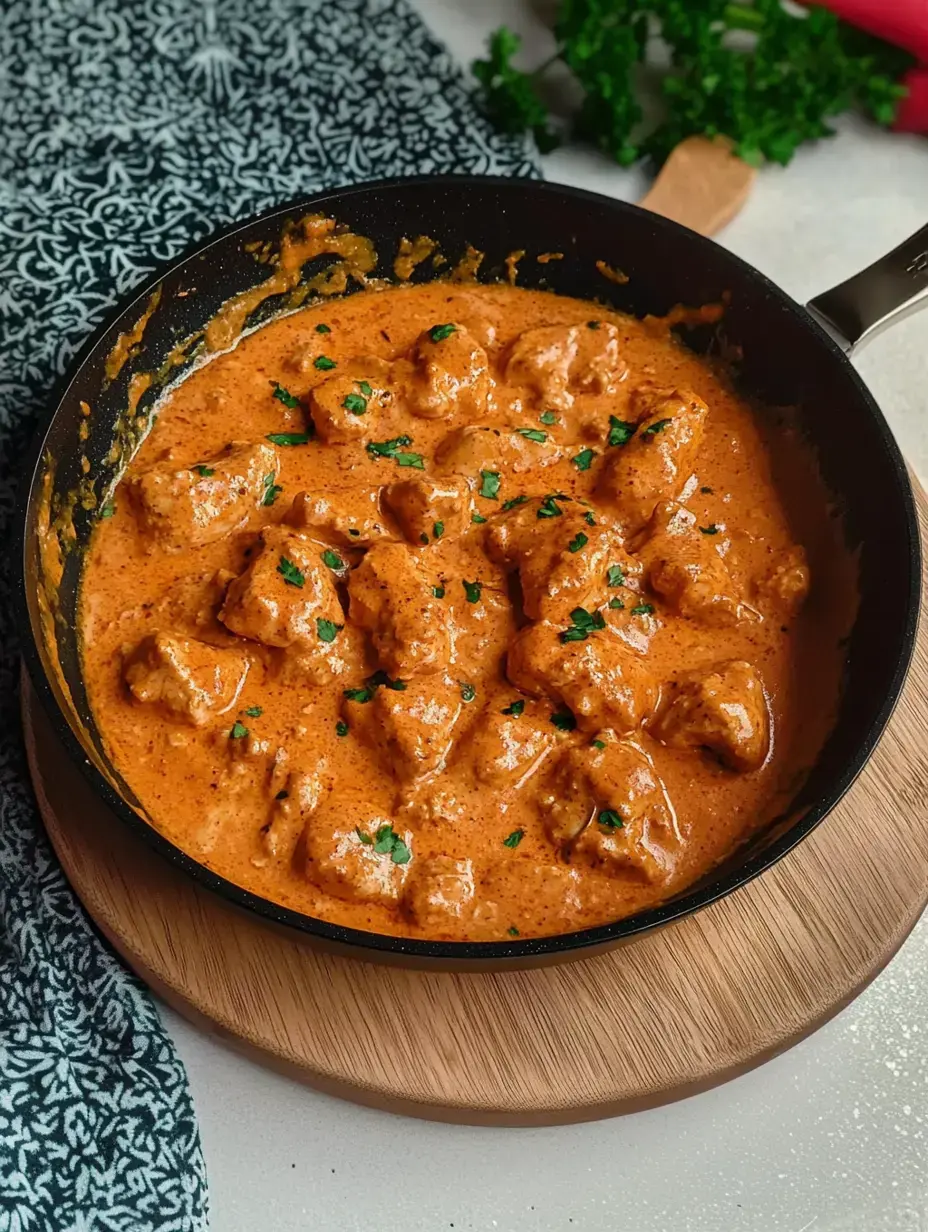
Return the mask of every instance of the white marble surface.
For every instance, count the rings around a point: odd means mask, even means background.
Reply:
[[[791,1052],[724,1087],[669,1107],[606,1122],[546,1130],[493,1130],[422,1123],[365,1110],[315,1093],[239,1058],[164,1011],[191,1075],[210,1175],[213,1232],[335,1230],[349,1232],[431,1232],[442,1229],[518,1232],[576,1229],[586,1232],[928,1232],[928,924],[923,920],[892,964],[847,1011]],[[878,256],[928,220],[928,141],[889,136],[850,122],[835,141],[802,152],[788,169],[764,170],[747,207],[720,239],[800,299],[808,298]],[[858,363],[916,469],[928,478],[928,319],[925,313],[873,342]],[[418,0],[418,8],[464,61],[479,52],[485,32],[503,20],[526,34],[526,51],[544,50],[548,37],[530,4],[511,0]],[[639,173],[621,171],[590,152],[571,149],[545,159],[546,176],[633,200],[644,188]]]

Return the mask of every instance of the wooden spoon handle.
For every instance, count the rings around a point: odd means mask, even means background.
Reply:
[[[734,217],[746,201],[756,174],[755,169],[733,154],[729,144],[723,140],[712,140],[702,137],[689,137],[676,146],[662,168],[650,190],[639,203],[643,207],[706,235],[714,234]]]

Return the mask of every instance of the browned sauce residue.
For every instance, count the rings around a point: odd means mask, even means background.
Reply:
[[[429,237],[425,236],[419,236],[412,240],[404,237],[400,242],[393,266],[395,277],[401,281],[407,281],[411,278],[416,267],[434,253],[437,247],[437,242]]]
[[[278,318],[197,370],[169,394],[115,494],[115,514],[97,523],[84,572],[80,617],[87,692],[112,758],[161,831],[210,868],[261,895],[303,912],[357,928],[423,938],[486,939],[552,934],[611,921],[677,894],[788,805],[833,723],[842,667],[841,641],[854,617],[853,571],[813,460],[788,422],[744,403],[721,368],[685,349],[669,331],[580,300],[506,286],[431,284],[357,293]],[[289,286],[308,249],[339,237],[312,228],[275,276]],[[224,331],[250,311],[241,298],[228,312]]]
[[[595,264],[599,273],[608,280],[618,285],[624,285],[628,283],[629,279],[627,275],[621,270],[608,264],[604,261],[598,260]]]
[[[541,264],[546,264],[552,261],[558,261],[564,259],[564,254],[561,252],[550,252],[540,254],[536,257],[536,261]]]
[[[109,383],[114,380],[130,357],[133,350],[141,342],[149,321],[160,303],[162,292],[160,285],[152,294],[143,313],[131,330],[119,335],[105,362],[104,369],[106,379]]]

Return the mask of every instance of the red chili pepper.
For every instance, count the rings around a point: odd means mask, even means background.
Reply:
[[[910,70],[901,81],[908,89],[908,95],[901,100],[893,127],[896,131],[920,133],[928,133],[928,68],[923,67]]]
[[[910,51],[924,64],[928,64],[928,0],[815,0],[844,20],[871,34]]]

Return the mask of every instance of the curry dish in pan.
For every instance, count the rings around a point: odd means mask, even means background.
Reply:
[[[87,692],[111,758],[157,828],[201,863],[259,895],[335,924],[419,938],[486,941],[562,933],[609,922],[677,895],[788,806],[829,731],[839,698],[844,638],[853,619],[852,563],[840,547],[839,521],[801,440],[785,415],[753,408],[740,398],[723,368],[683,347],[664,320],[639,321],[590,303],[516,287],[433,284],[364,291],[276,319],[193,372],[169,394],[95,530],[82,581],[81,632]]]

